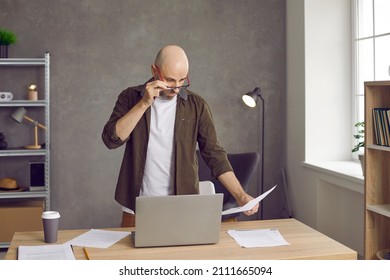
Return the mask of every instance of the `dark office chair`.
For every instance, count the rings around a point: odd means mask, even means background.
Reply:
[[[250,153],[232,154],[228,154],[228,159],[231,164],[235,174],[237,178],[246,192],[248,191],[250,183],[258,165],[260,157],[259,153],[252,152]],[[210,181],[214,183],[216,193],[224,193],[223,210],[229,209],[238,206],[234,198],[228,191],[219,181],[218,179],[213,177],[209,168],[206,164],[201,155],[199,150],[197,150],[197,153],[199,165],[199,181]],[[240,213],[226,215],[222,217],[223,221],[235,221]]]

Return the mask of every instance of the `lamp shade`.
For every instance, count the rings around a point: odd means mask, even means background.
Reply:
[[[242,97],[243,102],[248,106],[253,108],[254,107],[256,106],[258,99],[258,98],[261,94],[261,92],[260,88],[256,87],[253,91],[245,94]]]
[[[25,116],[27,112],[25,108],[23,107],[19,107],[21,108],[16,109],[10,117],[16,121],[17,122],[21,123],[23,121],[24,117]]]

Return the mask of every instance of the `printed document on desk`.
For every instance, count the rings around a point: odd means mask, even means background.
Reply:
[[[18,260],[75,260],[73,252],[70,245],[58,244],[52,245],[28,246],[18,246]]]
[[[75,246],[88,247],[103,248],[107,248],[130,234],[130,232],[120,231],[112,231],[95,229],[91,229],[85,233],[80,235],[77,237],[65,243],[65,244],[69,244]]]
[[[271,192],[275,189],[277,185],[275,185],[275,186],[266,192],[254,199],[248,202],[248,203],[241,207],[236,207],[228,209],[222,212],[222,215],[226,215],[235,213],[244,212],[250,210],[258,203],[262,200]]]
[[[267,247],[280,246],[289,245],[289,243],[285,240],[277,229],[255,229],[251,230],[228,230],[228,234],[242,247],[247,248],[263,247]]]

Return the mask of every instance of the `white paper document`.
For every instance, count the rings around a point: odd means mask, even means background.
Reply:
[[[227,230],[228,234],[242,247],[246,248],[263,247],[267,247],[280,246],[289,245],[289,243],[285,240],[277,229],[255,229],[251,230]]]
[[[92,229],[87,232],[78,236],[75,238],[63,244],[67,244],[75,246],[88,247],[103,248],[107,248],[130,234],[130,232],[118,231],[112,231],[104,230]]]
[[[31,246],[18,246],[18,260],[75,260],[74,254],[70,245],[58,244],[53,245],[49,245]]]
[[[277,185],[275,185],[275,186],[266,192],[254,199],[248,202],[248,203],[241,207],[236,207],[228,209],[222,212],[222,215],[226,215],[235,213],[244,212],[250,210],[258,203],[262,200],[271,192],[275,189]]]

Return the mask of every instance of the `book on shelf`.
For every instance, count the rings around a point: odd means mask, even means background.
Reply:
[[[33,192],[36,191],[45,191],[46,189],[46,187],[44,186],[30,186],[29,189],[29,191]]]
[[[373,111],[373,119],[374,139],[374,144],[384,146],[390,146],[390,108],[375,108],[371,111]]]

